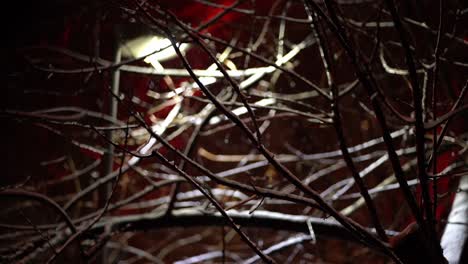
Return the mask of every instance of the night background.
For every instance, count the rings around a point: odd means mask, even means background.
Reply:
[[[3,132],[0,191],[0,263],[393,263],[465,263],[468,215],[467,174],[468,6],[462,1],[285,0],[59,1],[47,0],[5,5],[4,63],[6,74],[0,112]]]

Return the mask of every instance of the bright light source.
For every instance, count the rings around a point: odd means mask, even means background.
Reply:
[[[144,59],[145,62],[153,65],[157,69],[161,67],[160,62],[162,62],[176,57],[177,54],[171,43],[169,39],[157,36],[145,36],[130,41],[123,45],[123,50],[124,54],[133,56],[137,58],[139,57],[143,57],[146,55],[152,54]],[[179,45],[179,49],[183,52],[189,48],[189,44],[183,43]]]
[[[124,56],[131,56],[136,58],[143,57],[147,55],[152,54],[144,59],[145,62],[150,64],[158,71],[162,71],[165,69],[161,64],[161,62],[177,57],[177,54],[169,39],[157,36],[143,36],[129,41],[122,46],[122,52]],[[216,78],[212,77],[200,77],[199,80],[204,85],[208,85],[212,84],[216,82]],[[184,43],[178,44],[181,52],[185,51],[189,48],[189,44]],[[194,83],[192,87],[194,88],[198,88],[198,84]],[[210,67],[209,69],[216,69],[215,64],[214,67]]]

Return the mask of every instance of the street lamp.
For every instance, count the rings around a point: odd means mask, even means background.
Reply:
[[[144,62],[151,64],[157,71],[163,71],[164,69],[160,63],[175,58],[177,54],[169,39],[155,34],[153,30],[147,29],[141,29],[141,26],[136,27],[136,25],[130,24],[124,25],[117,25],[115,33],[115,48],[113,61],[116,65],[121,62],[122,58],[144,58]],[[112,74],[112,80],[111,84],[112,92],[109,96],[109,104],[108,113],[113,119],[117,119],[118,109],[118,100],[115,95],[119,96],[120,76],[120,71],[117,67]],[[104,171],[105,175],[110,174],[113,170],[114,153],[115,149],[113,144],[109,143],[107,147],[107,154],[104,158]],[[191,46],[186,43],[179,44],[179,49],[184,52]],[[112,191],[112,184],[108,184],[105,193],[106,200]],[[113,138],[113,131],[108,131],[106,135],[111,141]],[[131,164],[137,163],[133,159]]]
[[[119,64],[123,58],[140,58],[145,57],[143,61],[150,64],[158,71],[163,71],[164,69],[160,62],[166,61],[175,58],[177,54],[169,39],[154,34],[151,30],[145,29],[143,33],[133,25],[117,25],[115,33],[115,48],[113,60],[115,64]],[[108,114],[115,120],[117,119],[118,109],[118,99],[114,96],[119,96],[120,76],[120,71],[117,67],[112,74],[111,88],[112,92],[109,96],[109,103]],[[104,175],[108,175],[113,172],[114,156],[115,149],[113,144],[109,143],[107,147],[107,153],[104,157]],[[105,188],[104,193],[104,201],[110,198],[113,188],[112,183],[108,183]],[[152,137],[148,143],[140,151],[147,151],[157,142]],[[178,46],[181,51],[185,51],[189,48],[189,44],[183,43]],[[128,164],[134,165],[140,160],[138,157],[132,157]],[[104,263],[107,261],[108,253],[105,247],[102,255]],[[106,136],[112,141],[113,139],[113,130],[108,130]],[[174,108],[170,115],[178,112],[180,106]],[[141,34],[135,37],[128,37],[136,34]]]

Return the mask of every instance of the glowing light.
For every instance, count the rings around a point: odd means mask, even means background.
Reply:
[[[143,60],[147,63],[150,63],[157,69],[161,67],[160,61],[161,62],[177,57],[177,54],[169,39],[157,36],[149,36],[145,37],[141,37],[130,41],[123,46],[123,50],[127,54],[137,58],[142,57],[149,55]],[[178,44],[179,49],[183,52],[189,48],[189,44],[184,43]]]

